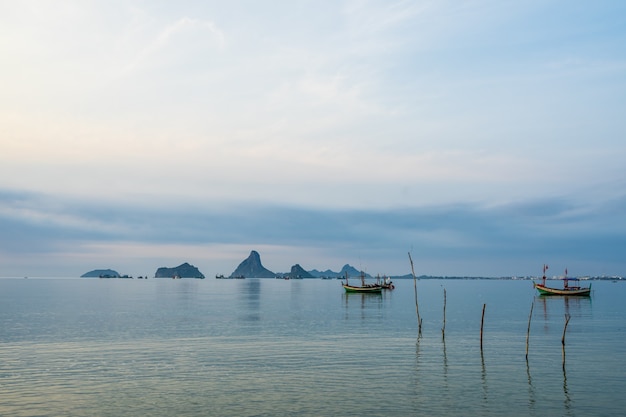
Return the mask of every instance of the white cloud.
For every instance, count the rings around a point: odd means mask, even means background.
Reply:
[[[226,44],[224,32],[213,22],[186,17],[182,17],[161,30],[149,44],[141,49],[131,63],[126,66],[122,73],[135,72],[143,66],[149,66],[151,61],[154,66],[163,61],[180,60],[184,64],[195,55],[205,54],[212,50],[222,50]],[[182,49],[184,55],[179,54]],[[171,56],[166,56],[167,52]]]

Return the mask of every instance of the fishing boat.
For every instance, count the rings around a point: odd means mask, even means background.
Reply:
[[[548,265],[544,265],[543,270],[542,283],[533,283],[533,287],[537,289],[540,295],[554,295],[577,296],[590,296],[591,286],[586,287],[580,286],[580,280],[577,278],[573,278],[567,277],[567,269],[565,269],[565,274],[563,278],[559,278],[563,281],[563,288],[554,288],[546,286],[546,277],[545,272],[548,268]]]
[[[378,282],[382,289],[391,290],[395,289],[395,286],[392,281],[390,277],[384,276],[380,282],[380,284],[377,278],[377,284]]]
[[[342,281],[342,286],[347,293],[356,293],[354,292],[363,293],[381,293],[382,289],[382,286],[378,284],[365,284],[365,276],[363,272],[361,274],[361,286],[350,285],[348,281],[348,276],[346,272],[346,280],[344,284]]]

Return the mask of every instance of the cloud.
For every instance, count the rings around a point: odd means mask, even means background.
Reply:
[[[450,270],[445,259],[455,259],[459,265],[472,265],[480,259],[495,265],[482,267],[496,274],[506,274],[508,266],[502,264],[503,259],[516,263],[511,274],[528,273],[532,263],[563,261],[592,273],[597,263],[613,264],[626,247],[626,226],[621,220],[626,198],[591,206],[561,199],[543,200],[488,208],[470,204],[387,209],[340,210],[329,208],[321,210],[275,205],[226,206],[214,209],[186,207],[165,209],[161,207],[138,207],[121,203],[107,204],[4,192],[0,203],[0,221],[12,235],[3,235],[0,245],[2,253],[50,253],[62,258],[73,254],[88,263],[88,257],[123,260],[127,263],[156,262],[160,259],[180,259],[186,256],[219,265],[234,262],[249,250],[261,250],[281,268],[286,270],[294,263],[308,264],[312,268],[328,268],[331,259],[341,265],[361,259],[378,272],[401,273],[407,268],[392,261],[409,250],[414,251],[414,258],[429,267],[433,274],[443,273],[464,274],[459,270]]]
[[[620,244],[620,204],[614,200],[624,185],[624,62],[622,5],[605,4],[571,8],[565,2],[505,4],[490,1],[452,2],[362,1],[269,4],[198,2],[159,4],[139,2],[64,2],[58,6],[38,1],[3,3],[0,19],[0,49],[6,63],[0,69],[0,188],[23,194],[19,199],[3,200],[0,215],[9,230],[23,230],[23,244],[52,251],[64,243],[113,253],[116,244],[161,250],[170,243],[188,248],[263,245],[285,254],[291,246],[334,259],[363,256],[390,259],[412,245],[433,262],[470,262],[491,254],[511,266],[515,255],[580,247],[601,256],[584,241],[610,244],[606,257]],[[7,239],[2,247],[17,254]],[[371,241],[386,242],[377,249]]]
[[[226,44],[224,33],[214,22],[186,17],[182,17],[167,26],[158,33],[150,43],[141,49],[133,61],[124,68],[123,73],[132,73],[145,66],[170,64],[185,65],[196,56],[205,54],[212,50],[222,50]]]

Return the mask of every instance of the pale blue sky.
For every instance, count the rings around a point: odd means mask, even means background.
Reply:
[[[258,250],[266,268],[279,272],[298,262],[306,269],[340,269],[346,262],[373,274],[409,274],[408,251],[412,252],[418,274],[495,276],[539,274],[543,263],[575,275],[626,274],[626,28],[626,3],[618,1],[444,1],[215,1],[0,1],[0,245],[0,276],[79,275],[93,268],[113,268],[124,274],[153,274],[157,267],[191,262],[208,275],[231,272],[253,250]]]

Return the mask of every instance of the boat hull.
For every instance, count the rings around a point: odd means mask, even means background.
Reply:
[[[554,295],[577,296],[590,296],[591,287],[580,287],[576,288],[560,289],[548,287],[541,284],[534,283],[534,288],[536,288],[540,295]]]
[[[379,293],[382,291],[382,287],[378,286],[364,287],[359,287],[343,284],[342,285],[346,292],[350,293],[354,292],[363,293]]]

